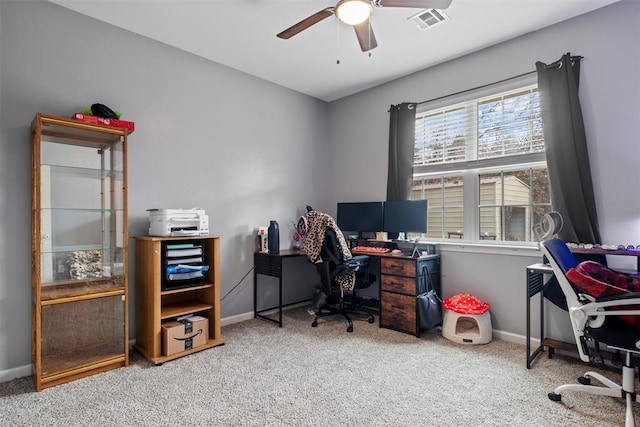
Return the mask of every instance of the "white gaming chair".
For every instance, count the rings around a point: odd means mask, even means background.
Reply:
[[[633,364],[633,354],[640,354],[640,330],[616,317],[623,315],[640,316],[640,293],[630,293],[598,298],[579,292],[566,276],[568,270],[577,266],[577,261],[563,240],[559,239],[552,239],[540,242],[540,248],[550,264],[566,298],[570,318],[580,357],[585,362],[593,362],[595,358],[590,355],[592,349],[586,344],[593,340],[604,344],[611,348],[625,353],[625,359],[622,363],[622,385],[618,384],[598,373],[589,371],[577,380],[581,384],[566,384],[558,387],[547,396],[554,401],[560,401],[562,392],[576,391],[599,395],[623,398],[626,402],[625,426],[634,427],[633,403],[636,399],[635,384],[636,373]],[[592,378],[598,381],[603,385],[591,385]]]

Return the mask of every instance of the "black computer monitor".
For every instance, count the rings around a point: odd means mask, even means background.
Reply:
[[[417,233],[427,233],[427,209],[428,207],[427,200],[403,200],[401,201],[388,201],[384,202],[383,213],[383,231],[390,233],[406,233],[410,232]]]
[[[337,225],[343,231],[360,232],[377,232],[382,230],[383,222],[383,201],[376,202],[342,202],[337,204]]]

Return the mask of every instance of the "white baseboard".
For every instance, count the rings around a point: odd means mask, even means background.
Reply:
[[[227,317],[221,319],[221,326],[225,326],[244,321],[249,320],[254,318],[254,312],[253,311],[233,316]],[[285,307],[283,307],[283,311],[291,310],[292,309],[303,306],[308,306],[310,301],[304,301],[299,303],[288,305]],[[266,311],[260,314],[267,315],[277,313],[277,308],[272,310]]]
[[[0,383],[6,382],[18,378],[25,377],[33,375],[33,364],[29,364],[18,367],[0,371]]]
[[[225,326],[244,321],[249,320],[254,318],[254,314],[252,310],[251,312],[248,312],[236,315],[223,318],[222,317],[220,322],[221,326]]]
[[[526,346],[526,336],[498,330],[493,330],[492,337],[496,339],[517,344],[524,346]],[[531,338],[531,344],[532,348],[537,348],[541,343],[540,339],[536,338]]]

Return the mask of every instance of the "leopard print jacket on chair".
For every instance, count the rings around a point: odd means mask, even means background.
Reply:
[[[352,259],[352,255],[345,240],[342,232],[338,227],[333,218],[327,214],[310,210],[298,220],[297,230],[303,240],[303,248],[310,261],[314,263],[322,263],[321,252],[325,236],[326,229],[333,229],[338,239],[338,243],[343,256],[344,261]],[[350,270],[345,274],[336,276],[334,280],[341,290],[352,291],[355,286],[356,275],[354,271]]]

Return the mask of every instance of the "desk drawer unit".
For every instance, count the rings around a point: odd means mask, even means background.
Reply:
[[[388,258],[383,258],[381,261],[381,274],[403,276],[416,278],[416,260],[412,259]]]
[[[383,275],[383,278],[381,286],[381,290],[390,292],[406,294],[412,295],[416,295],[416,277],[404,277],[387,275]]]
[[[417,334],[416,321],[416,298],[409,295],[404,295],[390,292],[382,291],[381,296],[381,310],[380,321],[382,327],[388,328],[413,334]]]
[[[379,326],[419,336],[420,332],[417,310],[417,295],[425,291],[428,279],[432,283],[440,296],[440,259],[439,254],[423,258],[393,258],[389,257],[381,259],[380,272],[381,272],[380,297],[381,312]]]

